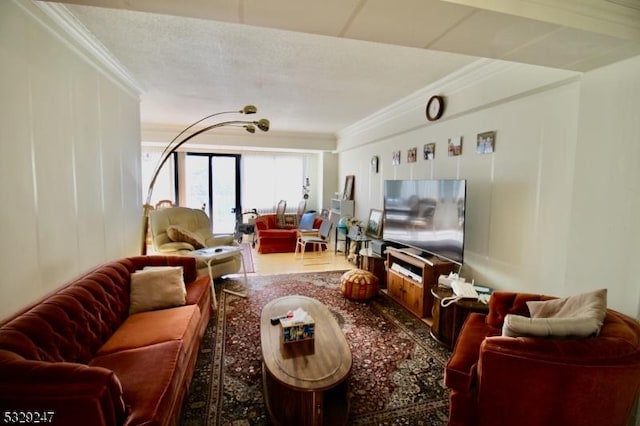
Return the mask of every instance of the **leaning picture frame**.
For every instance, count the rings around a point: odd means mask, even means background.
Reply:
[[[353,198],[353,191],[354,181],[355,175],[347,175],[345,179],[345,184],[342,198],[345,200],[352,200]]]
[[[383,218],[383,211],[378,209],[370,209],[369,217],[367,222],[366,233],[367,236],[377,239],[381,237],[383,224],[382,222]]]

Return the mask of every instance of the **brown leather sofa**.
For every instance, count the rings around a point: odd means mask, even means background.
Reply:
[[[102,265],[80,277],[31,306],[0,322],[0,410],[4,413],[43,413],[56,425],[174,425],[178,423],[182,404],[193,374],[201,339],[211,315],[211,288],[208,276],[197,276],[195,259],[191,257],[167,256],[140,256],[123,259]],[[137,313],[129,315],[131,275],[146,266],[168,266],[182,266],[187,302],[181,306]]]
[[[608,309],[598,336],[583,338],[502,337],[501,331],[506,314],[530,316],[526,301],[549,300],[550,296],[495,291],[490,298],[488,315],[473,313],[466,319],[445,370],[445,385],[451,389],[449,426],[541,426],[545,425],[580,426],[595,425],[626,426],[640,387],[640,326],[637,321],[618,312]]]
[[[296,247],[298,226],[297,221],[293,221],[290,225],[283,225],[278,223],[277,214],[264,214],[255,218],[255,230],[257,242],[257,251],[260,253],[277,253],[294,252]],[[319,215],[315,218],[313,228],[319,229],[322,219]],[[286,215],[292,217],[297,215]]]

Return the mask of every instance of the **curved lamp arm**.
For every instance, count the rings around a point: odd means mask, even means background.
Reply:
[[[234,120],[217,123],[206,127],[191,134],[175,144],[173,143],[189,129],[195,125],[213,116],[234,112],[248,114],[252,114],[256,112],[256,108],[251,105],[247,105],[243,110],[239,111],[223,112],[210,115],[192,124],[179,133],[165,148],[157,165],[154,170],[148,189],[143,209],[142,225],[141,254],[145,255],[147,251],[146,239],[148,230],[148,223],[150,207],[150,201],[155,183],[162,168],[171,155],[184,144],[196,136],[216,128],[227,126],[239,126],[243,127],[250,133],[255,133],[256,127],[262,131],[268,131],[270,126],[269,120],[264,118],[256,121],[242,120]]]
[[[187,131],[195,126],[200,123],[210,118],[221,115],[228,114],[236,113],[241,114],[254,114],[257,112],[257,108],[252,105],[246,105],[242,110],[234,111],[227,111],[215,113],[207,116],[193,123],[184,129],[169,142],[161,154],[161,158],[170,150],[175,141]],[[162,164],[158,163],[155,168],[153,172],[154,175],[158,173],[160,168],[162,167]],[[172,154],[170,151],[168,155]]]

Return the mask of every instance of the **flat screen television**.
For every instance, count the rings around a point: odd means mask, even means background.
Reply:
[[[419,250],[462,265],[463,261],[464,247],[466,180],[446,180],[385,180],[384,185],[384,205],[383,240]]]

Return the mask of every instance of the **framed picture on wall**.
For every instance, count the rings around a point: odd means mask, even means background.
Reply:
[[[345,200],[352,200],[353,198],[353,192],[354,180],[355,176],[353,175],[347,175],[345,179],[345,184],[342,198]]]
[[[372,238],[380,238],[382,234],[382,217],[383,213],[382,210],[374,209],[370,209],[369,217],[367,222],[366,235]]]
[[[409,148],[407,155],[407,161],[408,163],[412,163],[416,162],[417,152],[417,147],[415,147],[410,149]]]
[[[448,143],[448,155],[451,156],[458,156],[462,154],[462,136],[458,137],[449,138]]]
[[[424,159],[427,160],[433,160],[435,157],[435,152],[436,144],[434,143],[429,143],[424,145],[423,151]]]
[[[394,151],[392,155],[392,165],[399,165],[400,163],[401,151]]]
[[[477,134],[477,146],[476,150],[478,154],[490,154],[494,152],[495,147],[496,131],[490,131],[486,132]]]

